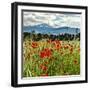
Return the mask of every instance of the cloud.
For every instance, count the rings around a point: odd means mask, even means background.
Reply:
[[[81,18],[81,14],[74,14],[60,13],[49,13],[35,12],[25,12],[27,11],[23,12],[23,22],[24,26],[31,26],[40,24],[44,23],[56,28],[59,27],[65,26],[76,27],[80,27]]]

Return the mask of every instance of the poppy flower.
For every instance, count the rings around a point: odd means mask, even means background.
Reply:
[[[56,47],[56,48],[58,51],[61,47],[61,45],[57,44]]]
[[[55,40],[56,45],[57,44],[61,44],[61,41],[57,40]]]
[[[56,50],[58,50],[62,48],[61,44],[62,42],[58,40],[54,40],[56,41],[53,41],[53,43],[55,46]]]
[[[64,49],[68,49],[69,47],[69,45],[65,45],[64,48]]]
[[[47,57],[46,56],[44,51],[41,51],[40,53],[40,57],[43,58]]]
[[[32,42],[31,46],[34,48],[37,48],[38,47],[38,43],[36,42]]]
[[[58,40],[56,40],[52,42],[54,45],[60,44],[61,46],[61,42]]]
[[[70,54],[72,54],[73,50],[73,48],[70,48]]]
[[[40,66],[40,70],[41,69],[44,71],[48,70],[47,69],[47,67],[45,65],[41,64]]]
[[[43,58],[51,57],[51,49],[45,48],[47,49],[42,50],[40,53],[40,57]]]
[[[48,48],[44,50],[45,53],[47,57],[50,57],[51,55],[51,49],[48,49]]]

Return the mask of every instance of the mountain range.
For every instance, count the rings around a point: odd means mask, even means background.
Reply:
[[[80,28],[74,28],[65,26],[63,27],[57,27],[59,28],[52,27],[46,24],[38,24],[40,25],[28,26],[23,26],[23,32],[27,32],[31,33],[31,32],[45,34],[54,34],[55,35],[68,33],[69,34],[75,34],[80,33]]]

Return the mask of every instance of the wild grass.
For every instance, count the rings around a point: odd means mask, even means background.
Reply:
[[[37,41],[33,41],[30,39],[25,39],[23,42],[23,77],[39,77],[43,76],[41,77],[47,76],[45,77],[51,76],[55,76],[72,75],[79,75],[80,73],[80,41],[75,40],[71,41],[66,41],[54,40],[54,41],[47,39],[49,40],[44,39]]]

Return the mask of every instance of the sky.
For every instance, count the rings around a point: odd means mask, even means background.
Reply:
[[[53,13],[39,12],[33,12],[29,11],[28,13],[28,11],[24,11],[23,14],[23,25],[26,26],[32,26],[44,23],[44,24],[48,24],[50,26],[55,28],[67,26],[69,27],[80,28],[81,18],[81,14],[77,14],[73,13],[74,14],[68,13]]]

